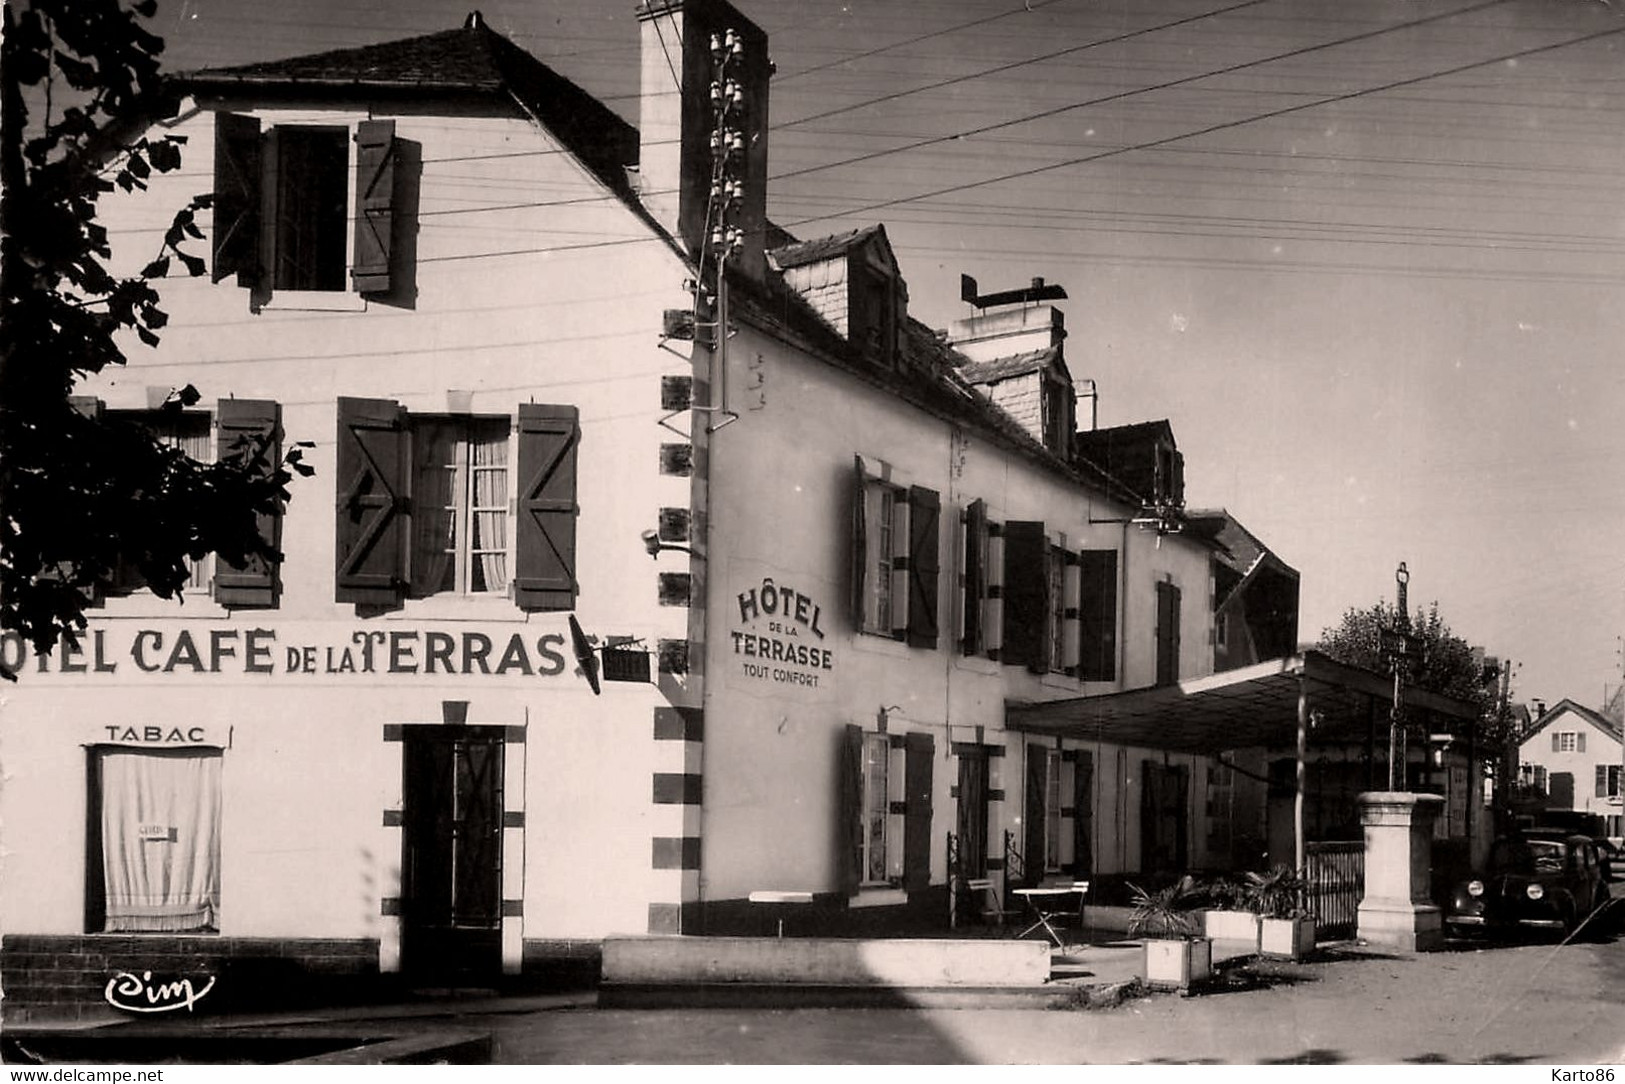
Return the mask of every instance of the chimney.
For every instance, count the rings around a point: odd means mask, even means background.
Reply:
[[[657,221],[697,256],[714,228],[732,226],[740,230],[741,246],[729,258],[734,265],[759,280],[765,275],[766,196],[769,63],[766,34],[724,0],[644,0],[637,9],[641,36],[640,151],[639,171],[643,202]],[[728,154],[722,179],[739,183],[726,214],[712,195],[714,163],[718,154]],[[713,135],[720,130],[738,132],[737,150],[713,150]]]

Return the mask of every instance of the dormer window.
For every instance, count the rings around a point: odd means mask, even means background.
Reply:
[[[870,252],[858,254],[854,259],[849,340],[870,360],[887,365],[893,364],[896,357],[902,288],[893,269],[878,258],[879,253]]]
[[[1154,498],[1157,503],[1179,506],[1184,503],[1183,484],[1183,457],[1170,443],[1158,443],[1156,447]]]

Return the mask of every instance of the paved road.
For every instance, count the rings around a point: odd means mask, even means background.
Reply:
[[[898,1064],[915,1063],[1378,1063],[1489,1062],[1585,1065],[1625,1062],[1625,940],[1612,936],[1596,942],[1477,948],[1466,945],[1423,956],[1388,956],[1349,951],[1315,963],[1275,966],[1254,986],[1185,999],[1167,995],[1134,1000],[1108,1011],[951,1010],[571,1010],[482,1018],[497,1032],[497,1060],[508,1063]]]

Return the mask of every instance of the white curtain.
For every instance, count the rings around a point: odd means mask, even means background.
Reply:
[[[217,750],[175,751],[108,750],[101,755],[101,821],[107,931],[175,931],[217,929],[220,891],[220,855],[221,755]]]
[[[474,440],[472,448],[473,470],[473,515],[472,540],[485,592],[503,592],[507,585],[506,561],[507,535],[507,433],[503,432],[500,439]]]

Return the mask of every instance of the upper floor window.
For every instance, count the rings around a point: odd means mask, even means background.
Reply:
[[[73,397],[73,406],[84,413],[132,423],[145,428],[158,444],[173,449],[200,463],[210,460],[211,427],[218,426],[217,457],[222,461],[248,456],[266,474],[277,469],[281,461],[280,406],[272,400],[219,399],[213,418],[206,411],[154,410],[106,410],[102,402],[92,397]],[[213,565],[213,595],[217,604],[229,608],[265,608],[278,606],[280,592],[279,563],[257,555],[248,557],[240,567],[225,560],[188,559],[189,577],[182,590],[202,593],[210,588],[209,565]],[[115,597],[132,595],[147,585],[140,567],[139,539],[126,533],[124,551],[111,576],[101,585],[101,592]],[[281,510],[259,513],[256,523],[262,540],[273,550],[280,544]]]
[[[1156,684],[1165,685],[1177,682],[1180,674],[1179,659],[1180,648],[1181,592],[1177,586],[1168,582],[1157,582],[1156,587],[1157,597],[1156,648]]]
[[[917,485],[905,488],[890,481],[882,464],[878,475],[869,473],[862,458],[855,457],[851,526],[852,612],[855,625],[863,631],[905,640],[913,647],[936,647],[938,632],[938,597],[940,500],[936,492]]]
[[[1554,731],[1552,737],[1552,753],[1584,753],[1586,749],[1585,733],[1576,731]]]
[[[576,594],[576,464],[579,429],[576,407],[521,404],[517,413],[517,447],[510,450],[511,419],[507,417],[412,415],[393,401],[340,398],[338,416],[337,601],[382,607],[399,605],[404,598],[448,594],[498,596],[511,592],[520,608],[532,611],[574,609]],[[510,513],[509,454],[517,466],[517,497]]]
[[[342,127],[281,126],[268,133],[275,184],[268,232],[272,289],[343,291],[346,287],[346,217],[348,166],[348,130]]]
[[[162,410],[134,411],[111,410],[106,413],[109,418],[127,421],[145,428],[159,445],[176,450],[196,462],[206,462],[210,459],[211,420],[207,412]],[[125,552],[103,587],[109,596],[120,597],[135,593],[146,586],[146,580],[133,556]],[[205,558],[185,560],[191,575],[183,586],[184,591],[201,592],[207,589],[209,560]]]
[[[365,120],[355,126],[356,155],[353,216],[350,189],[350,127],[342,125],[280,125],[263,132],[257,117],[219,112],[216,117],[213,280],[235,273],[240,284],[262,291],[289,290],[388,294],[399,287],[395,234],[414,209],[403,199],[413,187],[396,183],[397,166],[407,142],[395,139],[393,120]],[[348,244],[350,218],[354,217],[353,248]]]
[[[1076,619],[1076,599],[1067,592],[1067,555],[1063,547],[1050,547],[1047,560],[1047,623],[1046,636],[1048,652],[1048,669],[1053,672],[1067,671],[1071,665],[1068,646],[1076,650],[1076,642],[1068,645],[1066,631],[1069,609],[1074,623]]]
[[[411,558],[411,594],[419,597],[447,591],[462,594],[504,593],[507,589],[508,449],[510,424],[507,418],[415,416],[409,420],[414,461],[415,516]]]

